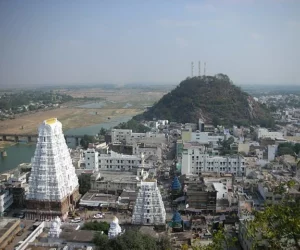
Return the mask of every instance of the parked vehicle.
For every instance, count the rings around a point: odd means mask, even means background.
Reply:
[[[94,215],[93,218],[97,219],[104,218],[103,214],[102,213],[98,213]]]
[[[71,223],[80,223],[81,221],[81,219],[76,219],[78,220],[73,219],[72,221],[71,219]]]

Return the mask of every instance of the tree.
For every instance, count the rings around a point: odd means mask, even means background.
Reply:
[[[300,143],[296,143],[293,148],[295,153],[298,154],[299,154],[300,150]]]
[[[226,140],[226,139],[222,141],[220,139],[218,143],[221,147],[221,150],[220,151],[222,155],[231,154],[233,153],[230,146],[234,143],[234,139],[232,136],[230,137]]]
[[[82,195],[89,191],[91,189],[91,185],[90,180],[91,174],[82,173],[82,174],[78,176],[79,186],[79,191],[81,195],[82,193]]]
[[[100,233],[95,234],[93,241],[96,246],[100,249],[107,250],[133,250],[131,249],[138,250],[170,250],[171,246],[170,242],[168,238],[164,237],[158,239],[154,238],[149,235],[146,235],[136,230],[131,230],[129,229],[123,234],[113,239],[108,239],[107,236]]]
[[[94,136],[86,135],[84,135],[82,139],[80,140],[80,144],[84,149],[88,149],[87,148],[89,144],[89,143],[93,143],[97,141],[96,140]]]
[[[99,232],[103,231],[107,236],[109,228],[110,227],[108,223],[104,221],[105,222],[92,221],[94,222],[85,222],[82,228],[82,230],[86,230],[101,231]]]
[[[296,198],[291,196],[286,193],[287,188],[292,188],[294,184],[294,181],[290,181],[285,184],[281,184],[277,189],[277,192],[283,195],[284,199],[280,203],[271,205],[266,207],[264,211],[259,211],[255,212],[255,216],[253,221],[248,222],[248,231],[249,237],[254,238],[254,249],[256,249],[258,244],[265,241],[268,243],[270,249],[296,249],[300,250],[300,200]]]
[[[100,137],[101,136],[105,136],[107,132],[108,131],[104,128],[102,126],[99,132]]]
[[[194,247],[191,249],[196,250],[228,250],[235,246],[237,242],[238,241],[236,237],[232,236],[231,234],[226,232],[222,226],[218,231],[213,234],[212,243],[209,244],[204,246],[201,245],[201,246]],[[183,246],[183,249],[187,248],[185,247],[187,246]]]

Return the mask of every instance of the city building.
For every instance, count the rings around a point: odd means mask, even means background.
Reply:
[[[182,154],[181,174],[199,174],[204,172],[225,173],[231,173],[237,175],[244,175],[246,172],[246,167],[244,157],[240,155],[222,156],[212,156],[208,153],[207,148],[203,145],[198,145],[188,144],[190,145],[185,145]]]
[[[38,139],[35,152],[31,162],[32,164],[31,174],[29,180],[29,188],[26,197],[26,218],[31,219],[37,218],[42,220],[54,218],[58,216],[62,218],[66,218],[69,210],[74,208],[75,205],[80,197],[78,190],[78,180],[62,130],[62,124],[55,118],[47,119],[39,126],[38,133]]]
[[[98,158],[100,154],[93,148],[89,149],[89,147],[87,150],[83,152],[84,159],[85,165],[85,169],[91,169],[97,171],[99,170],[99,160]],[[101,164],[101,161],[100,162]]]
[[[137,142],[133,143],[132,152],[133,150],[133,155],[138,155],[136,156],[144,155],[145,159],[146,158],[150,156],[155,156],[157,157],[157,161],[161,161],[162,157],[162,146],[154,143],[135,143]]]
[[[10,207],[13,203],[13,195],[11,191],[7,189],[4,189],[0,190],[0,216],[3,216],[4,211]]]
[[[224,140],[226,136],[225,135],[224,133],[205,132],[197,130],[198,131],[193,132],[190,130],[185,129],[181,131],[182,135],[181,137],[183,142],[198,142],[201,144],[210,144],[215,148],[216,148],[220,145],[218,145],[219,142]]]
[[[96,191],[88,191],[90,192],[86,192],[81,199],[79,205],[82,207],[101,208],[99,207],[106,208],[116,207],[116,203],[118,199],[118,196],[113,195],[104,193],[99,193]]]
[[[120,154],[110,150],[109,154],[100,154],[94,149],[88,149],[83,153],[84,157],[85,164],[85,168],[97,171],[129,171],[133,169],[137,169],[143,165],[144,157],[143,155],[130,155]]]
[[[268,129],[264,128],[258,128],[257,131],[257,138],[259,139],[266,138],[277,139],[282,140],[283,138],[283,133],[281,132],[269,131]]]
[[[141,184],[141,180],[143,180],[148,177],[148,173],[142,169],[140,169],[138,175],[136,175],[131,172],[121,172],[116,175],[116,172],[111,171],[107,171],[99,173],[100,172],[94,173],[91,177],[91,190],[96,190],[94,191],[113,194],[121,194],[123,190],[137,190],[137,189]]]
[[[132,219],[132,224],[147,225],[165,225],[166,221],[166,213],[160,192],[157,186],[157,181],[147,181],[142,183],[138,194],[133,212]]]
[[[21,229],[20,224],[20,220],[18,219],[14,219],[2,218],[0,221],[0,250],[4,250],[7,249],[7,245],[14,239],[16,235]]]
[[[217,192],[214,187],[212,183],[208,183],[206,184],[197,176],[190,176],[184,180],[184,185],[186,185],[186,197],[187,211],[190,212],[216,213],[217,196]]]
[[[148,132],[144,133],[133,133],[131,129],[112,129],[111,134],[112,145],[113,144],[118,144],[122,143],[127,145],[131,145],[135,142],[137,142],[145,138],[157,138],[155,137],[165,138],[165,134],[159,133]]]

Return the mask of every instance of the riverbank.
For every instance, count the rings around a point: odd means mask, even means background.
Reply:
[[[12,146],[16,144],[16,142],[4,141],[0,141],[0,149],[6,148]]]
[[[49,118],[56,117],[62,123],[64,131],[69,129],[85,127],[106,122],[110,119],[126,116],[133,116],[138,114],[143,111],[140,109],[87,109],[72,107],[67,107],[63,108],[59,108],[50,110],[42,111],[22,116],[15,119],[10,120],[0,121],[0,129],[1,133],[20,134],[33,133],[37,133],[37,129],[40,123]]]

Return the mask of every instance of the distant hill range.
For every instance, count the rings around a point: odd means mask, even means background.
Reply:
[[[207,123],[211,123],[215,125],[245,125],[258,124],[267,127],[272,127],[274,122],[267,108],[254,100],[250,95],[243,91],[238,87],[234,85],[227,75],[222,74],[218,74],[214,76],[207,76],[188,78],[180,83],[177,87],[163,97],[147,111],[133,118],[137,120],[167,119],[173,121],[184,123],[197,123],[199,118],[203,119]]]

